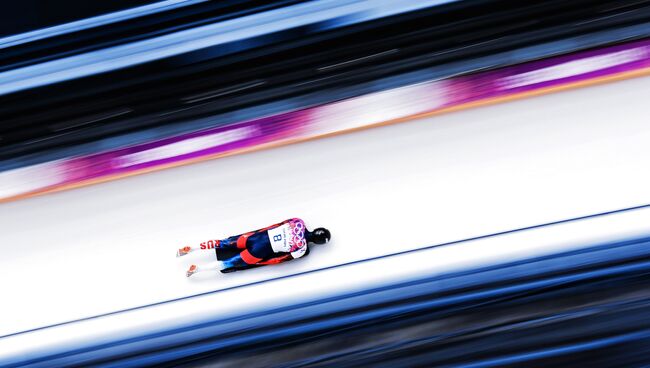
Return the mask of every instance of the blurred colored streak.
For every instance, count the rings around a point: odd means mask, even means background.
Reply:
[[[545,365],[574,365],[586,358],[594,364],[623,366],[649,364],[650,320],[645,318],[650,310],[650,241],[647,224],[650,219],[650,206],[640,207],[499,233],[361,261],[148,306],[0,337],[0,363],[4,366],[61,366],[92,365],[136,366],[167,364],[263,367],[268,366],[468,366],[485,367],[508,364]]]
[[[586,8],[575,4],[546,3],[542,6],[519,3],[514,7],[497,0],[488,0],[480,3],[461,1],[331,31],[311,33],[315,25],[237,42],[233,42],[121,70],[1,96],[0,116],[4,123],[0,131],[0,171],[33,165],[64,158],[93,154],[207,129],[418,83],[519,64],[548,57],[650,37],[650,4],[626,4],[638,9],[621,13],[621,4],[590,4]],[[133,42],[267,10],[265,3],[256,0],[240,5],[232,1],[201,3],[178,12],[120,23],[110,27],[99,27],[71,34],[63,39],[55,37],[10,48],[0,55],[0,70],[7,70]],[[296,0],[273,1],[273,10],[296,4]],[[563,13],[572,14],[559,20],[549,14]],[[537,20],[520,22],[522,18]]]
[[[327,136],[370,127],[398,122],[426,115],[447,112],[484,104],[510,100],[570,88],[648,74],[650,65],[650,41],[639,41],[626,44],[588,51],[476,74],[417,84],[376,93],[315,107],[234,124],[88,156],[60,160],[12,170],[0,173],[0,200],[5,201],[66,189],[208,159]]]
[[[106,72],[212,47],[236,43],[229,51],[227,46],[219,53],[222,55],[250,48],[258,44],[246,42],[261,36],[285,32],[302,27],[311,26],[311,33],[337,28],[452,2],[456,0],[429,0],[394,2],[387,0],[368,0],[364,1],[344,0],[319,0],[305,2],[300,4],[184,30],[152,38],[62,58],[11,70],[0,72],[0,96],[28,89]],[[15,45],[15,41],[10,39],[8,44]]]
[[[128,9],[79,20],[59,25],[44,28],[0,38],[0,49],[6,48],[26,43],[88,29],[144,16],[177,9],[183,7],[207,1],[208,0],[166,0],[158,2]]]

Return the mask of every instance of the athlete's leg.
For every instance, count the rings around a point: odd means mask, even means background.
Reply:
[[[236,268],[245,267],[249,265],[242,259],[241,255],[238,254],[228,259],[223,261],[218,261],[212,262],[208,264],[199,266],[194,264],[190,266],[186,273],[186,276],[189,277],[196,273],[200,272],[211,271],[219,271],[231,268]]]
[[[207,242],[202,243],[201,247],[194,247],[186,246],[182,248],[178,249],[176,256],[179,257],[189,254],[191,252],[198,250],[209,250],[211,251],[216,248],[225,249],[237,249],[237,242],[238,236],[234,236],[221,240],[217,240],[215,241],[211,240]]]
[[[190,266],[188,270],[186,272],[186,276],[189,277],[198,272],[213,271],[218,271],[222,269],[223,269],[223,263],[219,261],[214,261],[204,265],[198,266],[194,264]]]
[[[231,237],[221,240],[218,241],[215,247],[215,248],[226,249],[237,249],[238,245],[237,246],[237,242],[240,236],[231,236]]]
[[[238,254],[234,256],[223,261],[222,262],[222,266],[220,270],[222,270],[230,268],[236,268],[248,266],[248,265],[242,258],[241,254]]]
[[[249,242],[247,249],[251,256],[260,260],[271,258],[275,255],[271,246],[268,242],[260,241],[256,241],[259,239],[253,239],[253,241]],[[267,237],[264,233],[261,237]]]

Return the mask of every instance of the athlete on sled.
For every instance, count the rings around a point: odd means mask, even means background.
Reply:
[[[210,264],[199,266],[192,264],[185,275],[189,277],[198,272],[213,270],[218,270],[225,273],[267,265],[276,264],[299,258],[309,253],[309,244],[326,244],[330,239],[330,232],[324,228],[320,228],[310,231],[306,228],[304,221],[298,218],[293,218],[265,228],[239,235],[232,236],[222,240],[212,240],[201,243],[199,247],[186,246],[178,250],[177,257],[183,256],[195,250],[215,250],[217,261]]]

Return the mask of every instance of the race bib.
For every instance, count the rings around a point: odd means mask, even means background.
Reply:
[[[291,241],[291,228],[290,224],[285,224],[276,228],[270,229],[267,231],[270,243],[272,248],[274,252],[290,252],[291,248],[290,239]]]

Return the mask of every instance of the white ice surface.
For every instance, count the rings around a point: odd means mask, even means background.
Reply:
[[[93,186],[0,205],[0,336],[18,331],[303,271],[418,247],[584,215],[650,203],[650,131],[649,124],[650,78],[637,79],[555,94],[446,115],[172,169]],[[183,272],[193,259],[174,258],[176,248],[257,228],[294,216],[304,218],[310,228],[326,225],[334,234],[331,244],[314,248],[309,257],[290,263],[226,275],[205,273],[187,280]]]

